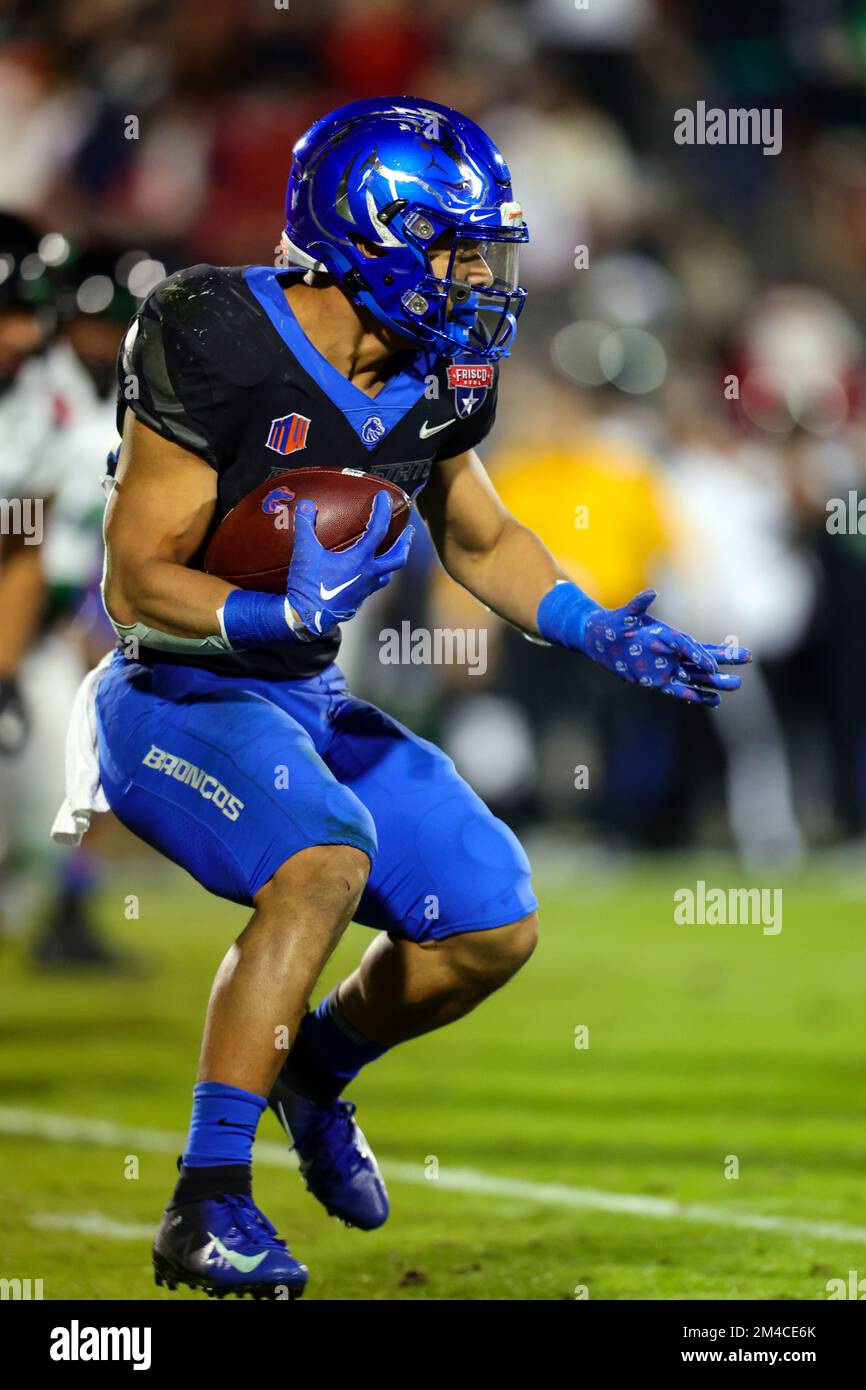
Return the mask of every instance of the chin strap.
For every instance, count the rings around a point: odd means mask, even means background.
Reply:
[[[470,348],[470,334],[476,325],[479,296],[477,292],[472,291],[461,300],[455,302],[446,317],[446,323],[449,330],[449,334],[462,348]]]

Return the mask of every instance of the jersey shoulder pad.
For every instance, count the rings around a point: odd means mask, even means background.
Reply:
[[[267,373],[267,355],[262,350],[271,340],[267,324],[259,307],[246,289],[241,268],[201,264],[177,272],[160,283],[143,303],[138,317],[148,323],[155,322],[171,335],[176,344],[205,363],[212,374],[222,376],[240,386],[253,385]]]
[[[240,393],[261,381],[269,369],[267,324],[246,290],[240,269],[198,265],[178,272],[161,282],[144,301],[125,335],[118,361],[118,428],[121,432],[126,407],[156,432],[205,458],[217,468],[231,446],[232,433],[239,423]]]

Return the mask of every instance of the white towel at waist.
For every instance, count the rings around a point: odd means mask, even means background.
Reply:
[[[75,697],[67,733],[65,758],[66,794],[52,827],[51,836],[59,844],[78,845],[89,827],[93,812],[107,812],[109,807],[101,786],[98,754],[95,700],[98,685],[114,652],[109,652],[83,680]]]

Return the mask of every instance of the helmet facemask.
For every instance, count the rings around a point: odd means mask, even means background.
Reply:
[[[476,227],[422,207],[408,206],[389,219],[387,224],[396,244],[383,246],[375,260],[377,280],[396,283],[401,279],[409,285],[394,297],[393,312],[388,315],[389,324],[442,355],[451,356],[460,353],[494,361],[508,353],[526,294],[518,279],[519,246],[529,238],[524,226]],[[389,268],[399,261],[403,274]],[[407,258],[414,273],[405,274]],[[380,309],[384,296],[376,293]]]
[[[480,239],[474,230],[467,236],[465,227],[451,230],[439,237],[428,253],[429,271],[419,288],[422,295],[429,294],[439,309],[438,320],[426,325],[437,335],[459,350],[480,356],[496,358],[506,353],[513,338],[525,295],[518,278],[519,245],[523,239],[519,230],[509,229],[501,234]]]

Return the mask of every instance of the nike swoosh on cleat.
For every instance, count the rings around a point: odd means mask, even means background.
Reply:
[[[255,1270],[267,1256],[268,1251],[266,1250],[255,1256],[246,1256],[226,1248],[219,1238],[209,1231],[210,1238],[217,1253],[225,1259],[237,1272],[249,1273]]]
[[[429,427],[426,419],[420,430],[420,438],[425,439],[446,428],[456,422],[453,418],[443,424],[433,427]]]
[[[351,579],[332,589],[328,589],[322,584],[320,584],[320,595],[323,600],[327,601],[334,597],[354,583],[360,576],[360,574],[355,576]]]

